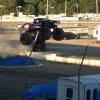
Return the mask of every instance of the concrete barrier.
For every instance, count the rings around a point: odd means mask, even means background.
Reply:
[[[64,57],[58,56],[55,54],[49,54],[37,53],[33,52],[31,56],[32,57],[36,59],[38,59],[50,61],[56,62],[65,63],[77,64],[81,64],[82,60],[82,58],[74,57]],[[89,58],[89,59],[86,58],[85,60],[84,58],[83,65],[91,66],[100,67],[100,59],[93,59]],[[29,52],[26,52],[27,55],[29,55]]]

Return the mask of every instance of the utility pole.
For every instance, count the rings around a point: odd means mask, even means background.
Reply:
[[[46,14],[48,18],[48,0],[47,1],[47,5]]]
[[[98,14],[98,0],[96,0],[96,14]]]
[[[67,16],[67,0],[65,0],[65,16]]]

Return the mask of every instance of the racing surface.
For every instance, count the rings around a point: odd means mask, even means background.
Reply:
[[[34,85],[40,84],[45,82],[49,82],[53,80],[55,80],[59,77],[66,76],[70,76],[77,75],[78,70],[80,66],[81,65],[71,64],[61,63],[46,61],[47,60],[42,60],[32,59],[35,60],[38,64],[39,65],[34,65],[30,67],[22,68],[11,68],[13,69],[7,68],[3,68],[1,65],[0,72],[0,100],[20,100],[18,96],[19,93]],[[46,42],[47,47],[47,51],[46,52],[42,52],[43,54],[47,53],[51,53],[55,54],[55,53],[60,56],[67,57],[71,56],[78,57],[82,58],[86,47],[88,44],[89,42],[89,46],[86,55],[86,57],[95,59],[99,59],[100,53],[100,46],[99,42],[98,45],[94,39],[89,40],[89,39],[70,40],[55,41],[51,39]],[[6,30],[6,28],[4,27],[5,29],[0,31],[0,52],[1,56],[6,56],[22,54],[26,55],[26,51],[30,51],[32,49],[29,47],[22,46],[19,40],[19,35],[18,31],[13,30],[10,28],[9,30],[11,31]],[[100,72],[100,68],[98,67],[92,66],[83,66],[81,73],[82,75],[91,74],[99,74]]]

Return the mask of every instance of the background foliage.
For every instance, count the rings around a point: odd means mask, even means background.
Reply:
[[[1,11],[2,9],[4,14],[10,14],[8,13],[12,12],[16,13],[17,12],[16,7],[18,6],[22,6],[22,8],[20,10],[25,14],[37,14],[35,15],[42,14],[46,14],[46,2],[47,0],[5,0],[0,0],[0,5],[2,5],[5,7],[1,8],[0,7]],[[67,0],[67,15],[69,15],[69,16],[77,12],[77,8],[76,7],[77,1],[79,1],[79,11],[82,13],[95,13],[96,11],[96,0]],[[47,1],[49,1],[49,14],[53,14],[64,13],[65,5],[65,0],[49,0]],[[100,0],[98,0],[98,5],[100,5]],[[100,10],[100,7],[99,8]]]

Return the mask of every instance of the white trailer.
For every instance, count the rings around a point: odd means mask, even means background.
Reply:
[[[85,76],[80,76],[80,88],[78,87],[78,78],[77,76],[73,77],[67,77],[59,78],[58,81],[57,96],[57,100],[78,100],[78,96],[80,94],[79,98],[81,99],[79,100],[96,100],[100,100],[100,98],[98,99],[97,98],[98,93],[100,93],[100,75],[89,75]],[[80,90],[80,92],[78,95],[78,90],[79,88]]]

